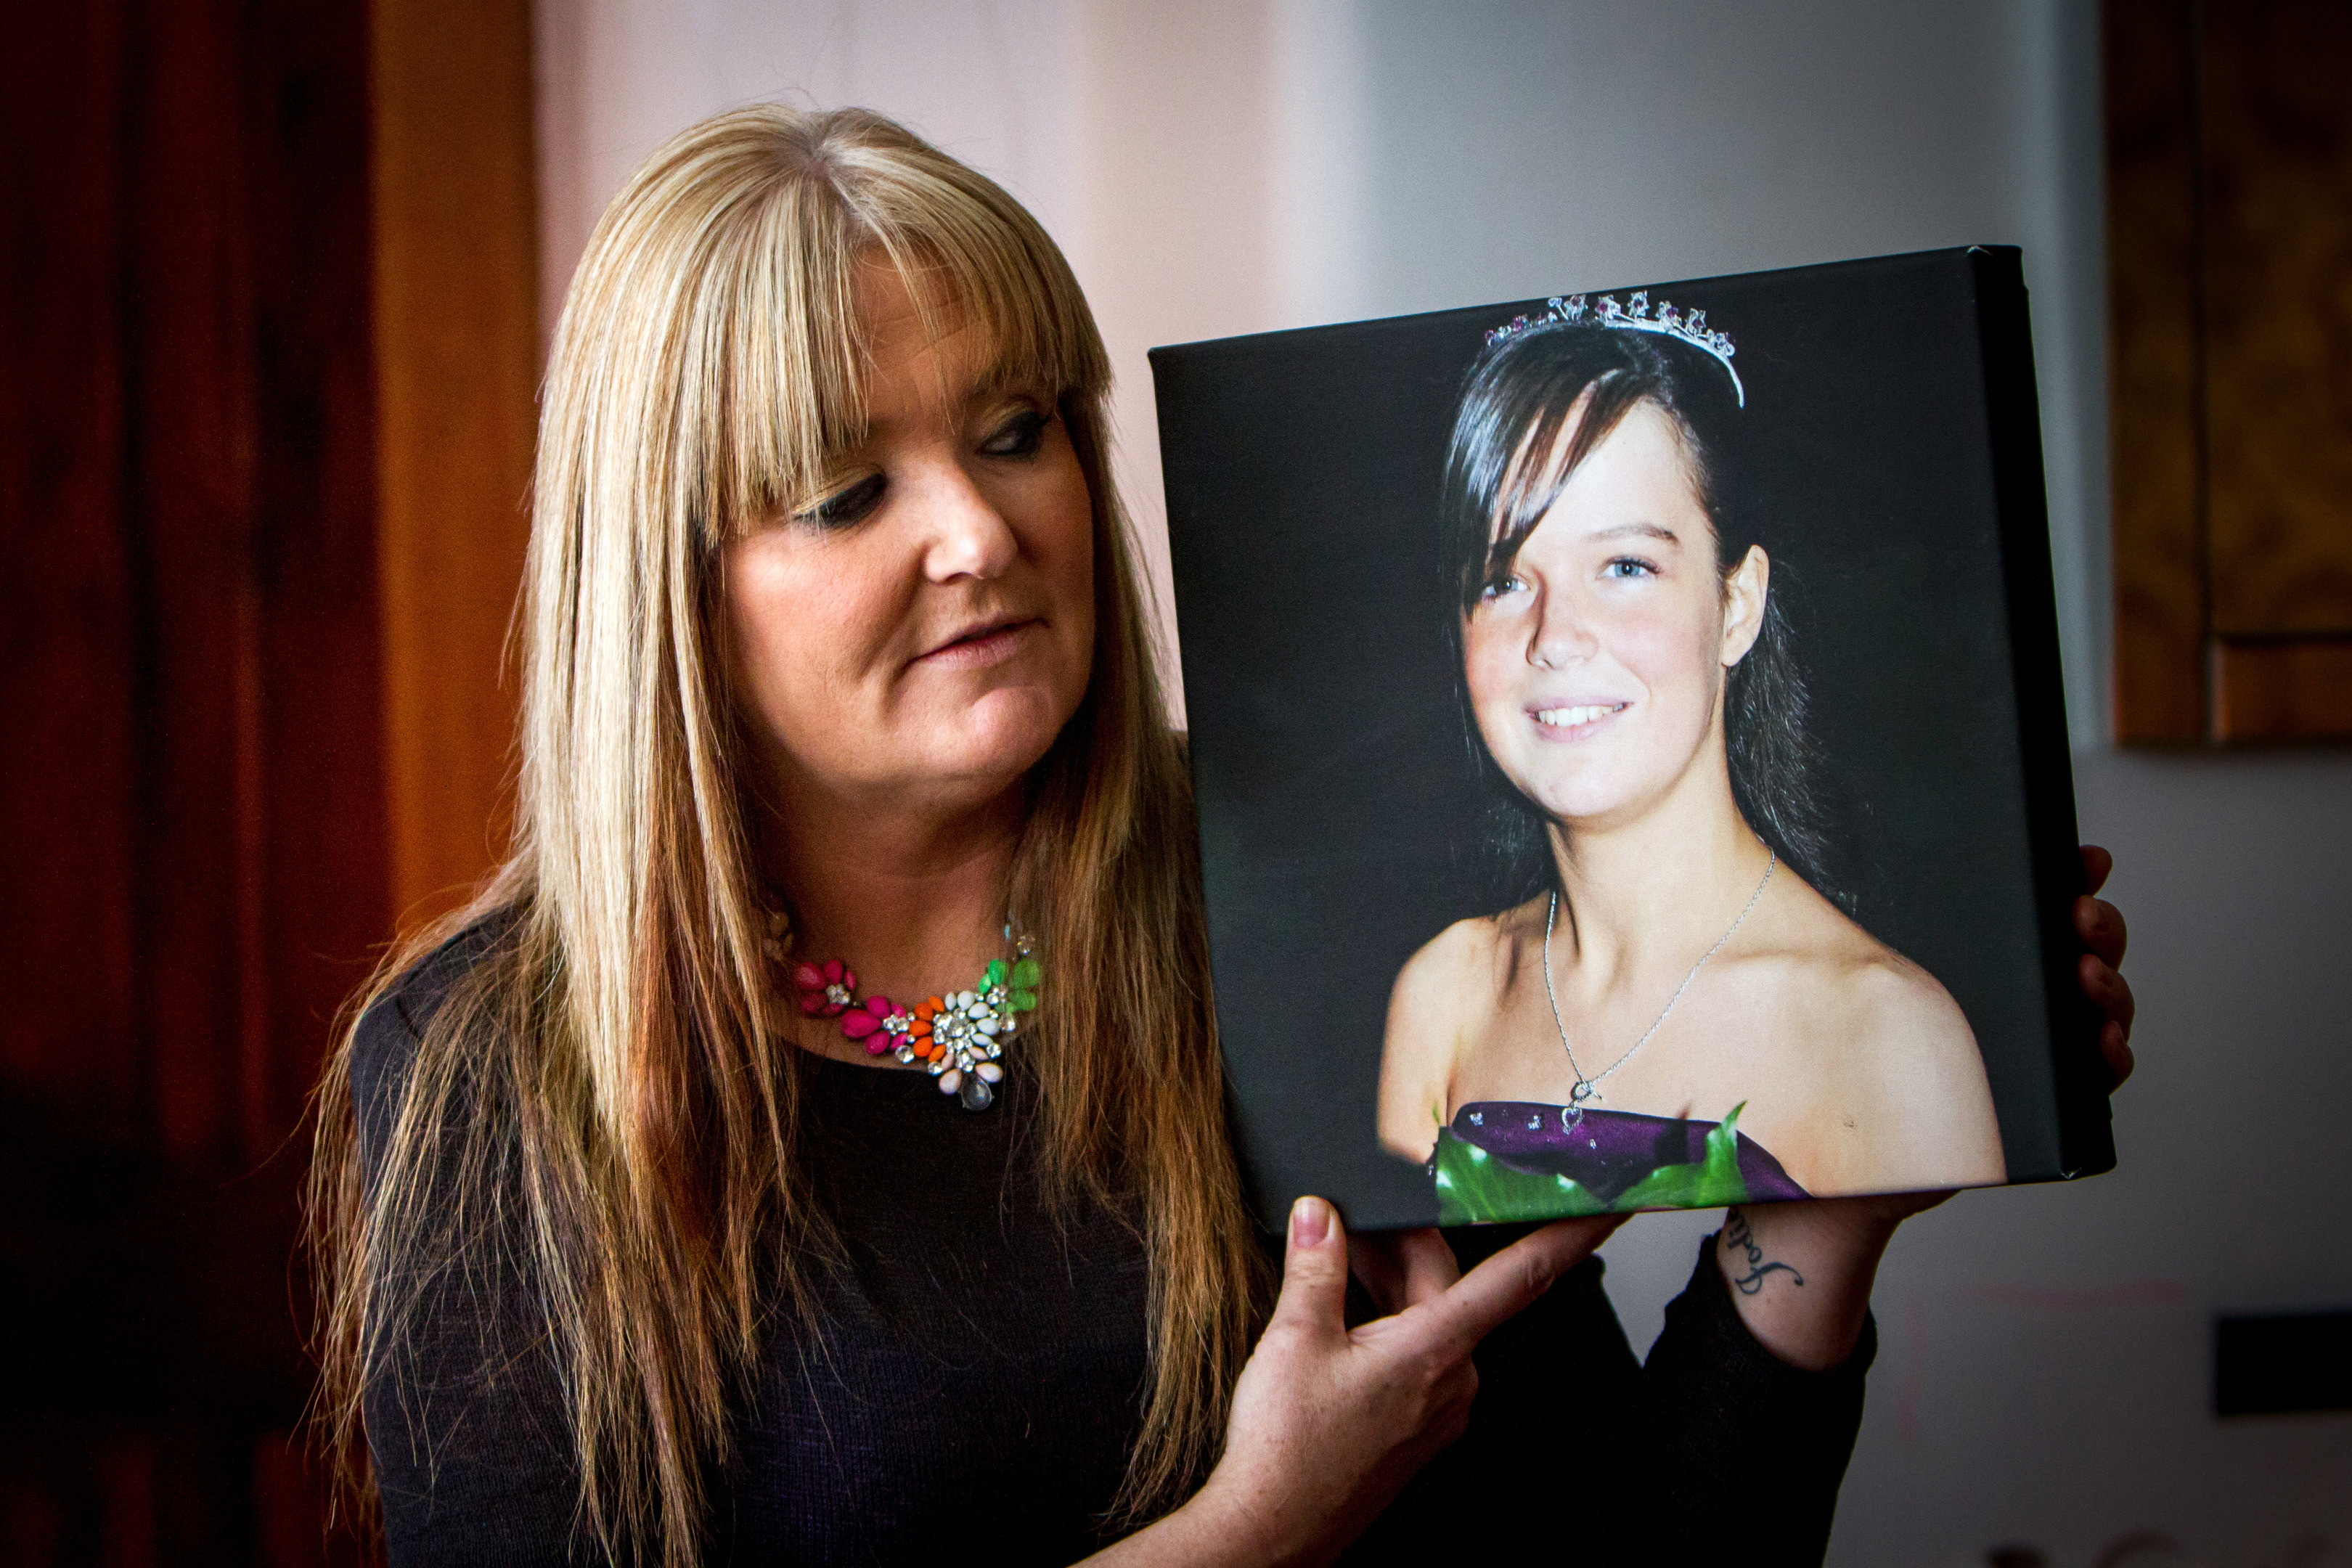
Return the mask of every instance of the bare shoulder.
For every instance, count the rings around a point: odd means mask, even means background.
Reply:
[[[1824,1078],[1814,1087],[1820,1101],[1838,1104],[1841,1124],[1863,1133],[1836,1157],[1833,1192],[1979,1184],[2004,1179],[1999,1131],[1980,1051],[1965,1014],[1937,978],[1807,889],[1811,904],[1794,923],[1801,929],[1805,989],[1815,999],[1807,1009],[1813,1048],[1807,1053]]]
[[[1496,967],[1509,963],[1507,927],[1518,911],[1458,921],[1424,943],[1402,967],[1391,989],[1378,1092],[1381,1141],[1393,1152],[1419,1161],[1428,1156],[1449,1100],[1452,1080],[1464,1041],[1479,1037],[1486,1016],[1502,988]]]
[[[1491,976],[1501,946],[1500,923],[1507,916],[1479,917],[1455,921],[1422,946],[1402,966],[1392,987],[1391,1008],[1401,1000],[1415,1005],[1434,1004],[1456,994],[1483,976]]]
[[[1961,1062],[1980,1073],[1980,1058],[1969,1020],[1943,984],[1923,967],[1855,928],[1866,948],[1843,963],[1842,995],[1846,1026],[1858,1039],[1890,1058],[1926,1066]]]
[[[1877,1058],[1935,1059],[1956,1056],[1976,1060],[1975,1038],[1964,1014],[1935,975],[1881,941],[1807,885],[1797,882],[1788,901],[1776,912],[1775,935],[1766,943],[1807,999],[1814,1047],[1842,1068],[1851,1063],[1835,1060],[1857,1050]]]

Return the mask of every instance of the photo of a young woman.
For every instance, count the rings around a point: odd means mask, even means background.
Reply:
[[[1804,689],[1762,541],[1771,510],[1743,479],[1755,434],[1727,335],[1641,297],[1568,301],[1493,332],[1468,374],[1448,452],[1443,519],[1465,723],[1496,800],[1485,837],[1505,865],[1510,907],[1454,923],[1427,941],[1395,976],[1378,1088],[1380,1139],[1391,1152],[1430,1164],[1448,1221],[1990,1184],[2004,1180],[2003,1152],[1983,1064],[1968,1020],[1939,981],[1868,932],[1825,894],[1824,842],[1809,786]]]

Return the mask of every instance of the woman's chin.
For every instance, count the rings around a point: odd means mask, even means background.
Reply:
[[[1629,803],[1619,799],[1593,800],[1580,797],[1563,802],[1538,800],[1537,804],[1550,820],[1571,832],[1598,830],[1627,816]]]
[[[1512,781],[1547,816],[1565,826],[1615,819],[1637,808],[1651,792],[1637,783],[1615,775],[1613,771],[1585,769],[1565,777],[1556,773]]]
[[[923,749],[935,776],[964,779],[981,790],[1007,787],[1025,775],[1050,751],[1076,704],[1064,704],[1052,694],[1034,686],[992,690],[933,731],[939,742]]]

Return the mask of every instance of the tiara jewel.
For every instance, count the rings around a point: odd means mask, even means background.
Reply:
[[[1549,299],[1544,314],[1535,317],[1522,315],[1486,333],[1485,343],[1489,347],[1534,329],[1557,322],[1652,332],[1675,337],[1718,359],[1731,379],[1738,404],[1744,409],[1744,388],[1731,362],[1736,347],[1727,333],[1707,327],[1705,310],[1696,310],[1685,314],[1663,298],[1653,310],[1646,290],[1637,290],[1624,303],[1607,294],[1591,302],[1582,294]]]

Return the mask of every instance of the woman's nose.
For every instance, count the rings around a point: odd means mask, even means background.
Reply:
[[[1566,668],[1591,658],[1598,646],[1589,617],[1572,595],[1546,593],[1529,651],[1529,662],[1544,668]]]
[[[1020,543],[1003,516],[960,463],[941,463],[925,486],[924,514],[927,534],[923,566],[928,579],[941,584],[964,575],[984,580],[1001,575],[1018,556]]]

